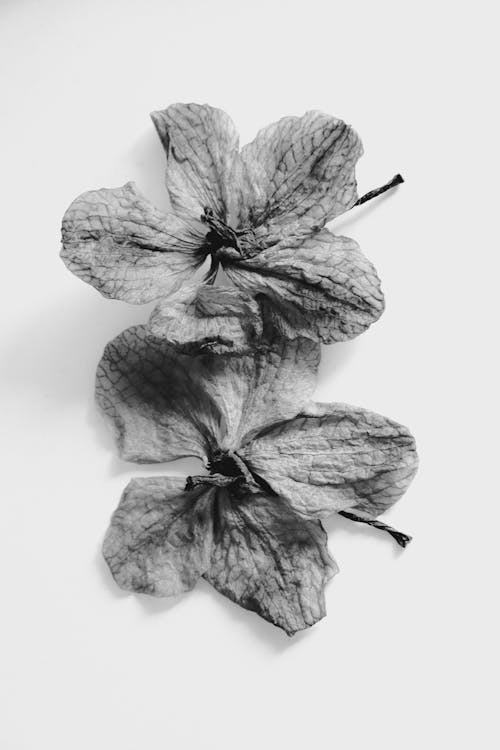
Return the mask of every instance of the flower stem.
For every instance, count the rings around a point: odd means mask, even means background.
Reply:
[[[390,534],[400,546],[404,548],[411,541],[412,537],[402,532],[396,530],[390,526],[367,516],[366,517],[345,511],[339,511],[338,514],[353,521],[367,524]]]
[[[398,173],[388,182],[384,185],[367,193],[357,200],[354,206],[358,206],[363,204],[368,201],[380,195],[399,184],[403,183],[404,181],[403,177]]]

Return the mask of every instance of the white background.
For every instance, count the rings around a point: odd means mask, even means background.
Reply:
[[[490,2],[328,2],[121,0],[5,0],[0,3],[1,117],[1,441],[1,581],[0,750],[82,750],[338,748],[342,750],[497,747],[498,675],[498,557],[499,537],[497,377],[491,352],[498,348],[496,317],[499,266],[497,81],[494,55],[498,25]],[[327,588],[328,618],[293,639],[232,604],[202,581],[192,593],[172,602],[124,594],[114,585],[99,554],[102,536],[122,490],[131,476],[191,471],[189,461],[177,467],[134,467],[118,460],[109,435],[93,405],[93,373],[105,343],[127,326],[147,319],[148,310],[105,300],[69,273],[58,258],[61,216],[72,199],[86,189],[117,186],[132,178],[158,206],[166,205],[163,185],[164,155],[147,115],[176,101],[208,102],[230,112],[245,144],[262,125],[315,107],[351,122],[364,140],[365,154],[357,169],[360,192],[368,191],[401,170],[407,181],[397,191],[339,219],[332,229],[354,237],[379,269],[388,306],[381,320],[356,341],[325,349],[318,392],[321,399],[345,401],[373,409],[409,425],[417,438],[422,468],[406,496],[386,519],[415,538],[403,553],[385,535],[333,518],[328,525],[331,549],[342,570]]]

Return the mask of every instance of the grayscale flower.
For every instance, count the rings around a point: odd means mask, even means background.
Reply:
[[[260,131],[254,140],[240,151],[234,124],[224,112],[206,105],[176,104],[151,115],[167,155],[166,183],[172,209],[163,214],[141,195],[132,181],[117,189],[102,189],[84,193],[71,204],[62,221],[62,258],[70,270],[105,296],[137,304],[158,301],[149,324],[151,332],[185,351],[245,351],[262,333],[262,302],[266,322],[287,338],[302,336],[328,344],[356,337],[382,314],[384,303],[377,274],[354,240],[332,234],[324,225],[357,203],[355,165],[363,150],[356,132],[339,119],[317,112],[308,112],[302,117],[286,117]],[[212,286],[218,267],[222,267],[233,287],[222,292]]]
[[[249,354],[186,356],[159,339],[151,338],[145,326],[129,328],[107,345],[97,373],[96,398],[114,427],[120,454],[126,460],[146,463],[168,461],[191,455],[204,461],[209,473],[183,479],[168,477],[140,478],[131,480],[113,517],[103,545],[104,556],[117,583],[124,589],[161,596],[172,596],[191,589],[202,576],[224,595],[291,634],[316,622],[325,615],[324,586],[338,568],[328,552],[326,534],[320,521],[335,512],[386,530],[403,546],[409,539],[376,519],[405,492],[418,466],[414,440],[405,427],[368,411],[341,404],[316,404],[311,401],[319,358],[319,345],[305,338],[277,339]]]

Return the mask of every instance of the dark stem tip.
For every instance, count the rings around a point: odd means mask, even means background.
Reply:
[[[358,200],[353,206],[358,206],[363,204],[372,199],[382,194],[392,188],[404,182],[404,179],[401,174],[398,173],[388,182],[382,186],[367,193],[360,198]]]
[[[393,537],[399,546],[404,548],[412,541],[412,537],[402,532],[395,531],[389,532]]]

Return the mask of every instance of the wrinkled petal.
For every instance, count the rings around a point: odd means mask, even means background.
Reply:
[[[337,571],[337,567],[327,550],[327,536],[320,523],[301,519],[277,498],[253,494],[250,499],[237,502],[222,489],[218,493],[218,519],[215,525],[210,569],[203,575],[218,591],[246,609],[253,611],[291,635],[300,630],[312,625],[325,615],[324,585]]]
[[[300,117],[286,117],[260,131],[253,142],[244,147],[241,153],[246,211],[242,209],[241,218],[252,226],[266,226],[266,232],[286,236],[297,235],[306,236],[351,207],[357,199],[356,182],[354,173],[355,165],[362,153],[362,145],[355,131],[343,121],[316,111],[311,111]]]
[[[184,480],[168,477],[132,479],[125,489],[118,507],[114,513],[103,544],[103,554],[117,584],[123,589],[160,596],[174,596],[191,589],[210,564],[213,490],[196,489],[190,492],[183,492]]]
[[[173,291],[203,263],[205,255],[200,249],[204,241],[205,229],[200,221],[186,223],[172,214],[164,215],[139,194],[134,183],[130,182],[119,188],[90,191],[80,195],[70,206],[63,217],[62,230],[63,247],[60,255],[68,268],[81,279],[95,287],[103,296],[138,304],[147,302]]]
[[[169,105],[165,110],[153,112],[151,116],[167,156],[166,182],[172,205],[178,215],[188,219],[203,215],[205,208],[210,208],[217,217],[223,221],[227,219],[231,210],[232,176],[238,157],[239,139],[232,121],[228,115],[221,110],[208,105],[180,104]]]
[[[372,264],[363,254],[354,240],[332,234],[327,230],[323,230],[315,236],[307,239],[299,247],[291,248],[277,246],[266,249],[252,258],[235,261],[225,267],[228,277],[240,288],[264,295],[270,301],[272,319],[279,332],[288,338],[302,335],[326,344],[351,339],[366,330],[383,313],[384,299],[377,274]]]
[[[219,423],[213,426],[214,433],[219,449],[232,450],[245,443],[261,430],[297,414],[308,401],[314,389],[320,353],[318,345],[301,337],[290,342],[277,337],[269,343],[247,355],[237,356],[219,356],[197,358],[203,365],[200,371],[201,387],[217,406],[220,416]]]
[[[151,336],[145,326],[136,326],[125,331],[108,344],[98,367],[96,390],[97,401],[112,422],[121,456],[126,460],[142,462],[155,462],[171,460],[185,456],[197,456],[205,460],[217,449],[234,449],[261,429],[297,415],[308,401],[314,388],[319,358],[319,346],[305,339],[288,341],[278,338],[267,345],[246,355],[202,355],[191,357],[180,353],[163,341]]]
[[[196,364],[191,369],[189,362],[166,344],[150,336],[145,326],[136,326],[124,331],[107,345],[97,369],[96,384],[96,400],[111,422],[121,457],[125,460],[146,463],[167,461],[189,456],[205,459],[210,452],[212,445],[210,431],[205,425],[216,422],[219,416],[211,400],[207,398],[200,389]]]
[[[257,343],[262,333],[262,318],[259,306],[254,298],[237,288],[206,285],[187,285],[177,293],[161,301],[154,311],[149,322],[149,328],[152,334],[167,341],[180,351],[190,354],[202,352],[211,352],[219,354],[245,352]]]
[[[305,517],[323,518],[334,512],[350,509],[359,510],[374,518],[384,512],[402,496],[416,472],[418,461],[414,439],[407,428],[375,413],[343,404],[319,404],[310,408],[309,415],[301,415],[266,432],[238,452],[252,471],[263,478],[276,493],[288,500],[294,509]]]

